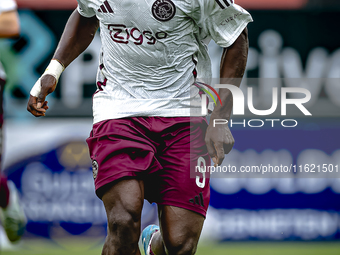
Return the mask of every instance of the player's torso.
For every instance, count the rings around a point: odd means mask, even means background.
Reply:
[[[201,49],[197,37],[199,29],[188,14],[188,0],[92,0],[90,8],[95,10],[96,15],[100,22],[100,32],[102,44],[101,67],[97,79],[97,84],[104,84],[98,90],[94,97],[94,110],[95,122],[103,119],[134,116],[186,116],[190,115],[189,103],[190,87],[194,80],[194,71],[196,63],[194,59],[195,54]],[[124,108],[120,107],[124,103]]]
[[[137,61],[142,65],[170,65],[176,59],[181,56],[197,50],[194,39],[194,34],[197,30],[192,19],[186,14],[181,5],[181,1],[174,0],[93,0],[91,8],[96,9],[96,15],[100,22],[102,43],[106,48],[102,49],[109,54],[119,54],[121,58],[128,55],[130,61]],[[185,46],[182,42],[186,42]]]

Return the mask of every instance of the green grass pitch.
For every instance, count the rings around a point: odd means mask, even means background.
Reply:
[[[207,244],[201,243],[198,248],[196,255],[281,255],[340,255],[340,242],[227,242],[220,244]],[[62,239],[53,241],[37,239],[26,239],[22,241],[20,245],[15,246],[15,250],[0,251],[0,255],[73,255],[77,254],[86,255],[101,255],[102,239],[76,239],[70,238],[66,240]]]

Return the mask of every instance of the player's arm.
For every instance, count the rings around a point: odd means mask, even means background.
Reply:
[[[2,12],[0,15],[0,38],[8,38],[18,36],[20,32],[20,26],[19,21],[18,14],[16,10],[14,10],[12,11]]]
[[[54,91],[56,87],[58,79],[62,71],[88,47],[92,41],[99,26],[99,22],[96,16],[89,18],[87,18],[79,14],[79,13],[76,9],[71,15],[65,27],[64,31],[52,60],[48,68],[32,89],[27,108],[27,110],[37,117],[44,116],[47,109],[48,109],[47,102],[45,100],[46,96]],[[57,75],[54,74],[56,71]]]
[[[219,94],[222,102],[222,106],[219,102],[215,107],[210,119],[210,123],[206,135],[206,142],[209,153],[216,165],[221,165],[226,154],[230,152],[234,144],[234,139],[227,125],[217,125],[213,128],[214,119],[225,119],[229,121],[231,115],[233,103],[233,98],[231,92],[227,89],[220,89]],[[221,67],[220,71],[221,83],[226,84],[231,84],[239,87],[245,71],[247,60],[249,44],[248,43],[248,32],[246,27],[236,41],[229,47],[224,49],[221,61]]]
[[[243,77],[245,71],[247,60],[249,44],[248,43],[248,32],[246,27],[236,41],[229,47],[224,49],[223,54],[221,60],[220,77],[223,84],[231,84],[240,87],[241,81]],[[219,94],[223,105],[219,104],[216,106],[212,114],[212,118],[216,118],[220,117],[229,121],[231,115],[233,103],[233,98],[230,90],[226,89],[220,89]]]

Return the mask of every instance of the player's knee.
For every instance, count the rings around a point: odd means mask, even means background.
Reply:
[[[108,215],[108,235],[106,239],[103,251],[103,254],[136,254],[138,247],[138,243],[140,228],[140,217],[138,212],[129,212],[125,210],[112,210]]]
[[[108,228],[111,233],[115,233],[119,232],[121,233],[134,231],[138,230],[140,223],[140,216],[141,215],[136,212],[131,212],[124,210],[122,211],[113,211],[108,214]]]
[[[197,240],[194,238],[182,236],[182,237],[169,238],[171,239],[169,240],[164,240],[165,247],[168,255],[192,255],[196,253],[197,245]]]

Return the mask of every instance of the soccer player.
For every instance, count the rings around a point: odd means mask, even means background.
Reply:
[[[12,182],[8,181],[6,177],[2,175],[1,168],[2,140],[3,112],[3,93],[6,80],[6,76],[3,67],[0,62],[0,134],[0,218],[9,240],[13,242],[19,240],[22,235],[23,235],[26,223],[26,218],[22,208],[20,205],[19,197],[15,186]],[[17,10],[16,9],[16,3],[12,0],[0,0],[0,38],[8,38],[18,36],[20,32],[20,28]]]
[[[93,165],[96,193],[103,200],[108,220],[108,234],[101,254],[139,254],[138,241],[140,235],[141,213],[144,199],[158,203],[160,226],[149,226],[142,232],[142,240],[146,254],[195,254],[209,202],[209,180],[203,172],[193,176],[195,166],[209,166],[211,157],[215,165],[220,165],[233,146],[234,140],[227,125],[213,126],[213,119],[230,119],[232,105],[232,96],[229,90],[220,90],[221,103],[217,104],[212,114],[209,126],[202,115],[200,85],[197,81],[208,82],[211,77],[211,65],[206,45],[211,38],[225,49],[221,60],[221,79],[238,87],[246,67],[248,44],[246,25],[253,20],[248,12],[230,0],[104,0],[78,0],[78,7],[70,17],[51,63],[32,89],[27,108],[35,117],[45,116],[48,106],[44,98],[55,90],[60,74],[91,42],[99,26],[102,44],[97,76],[97,90],[93,97],[94,126],[87,141]]]

